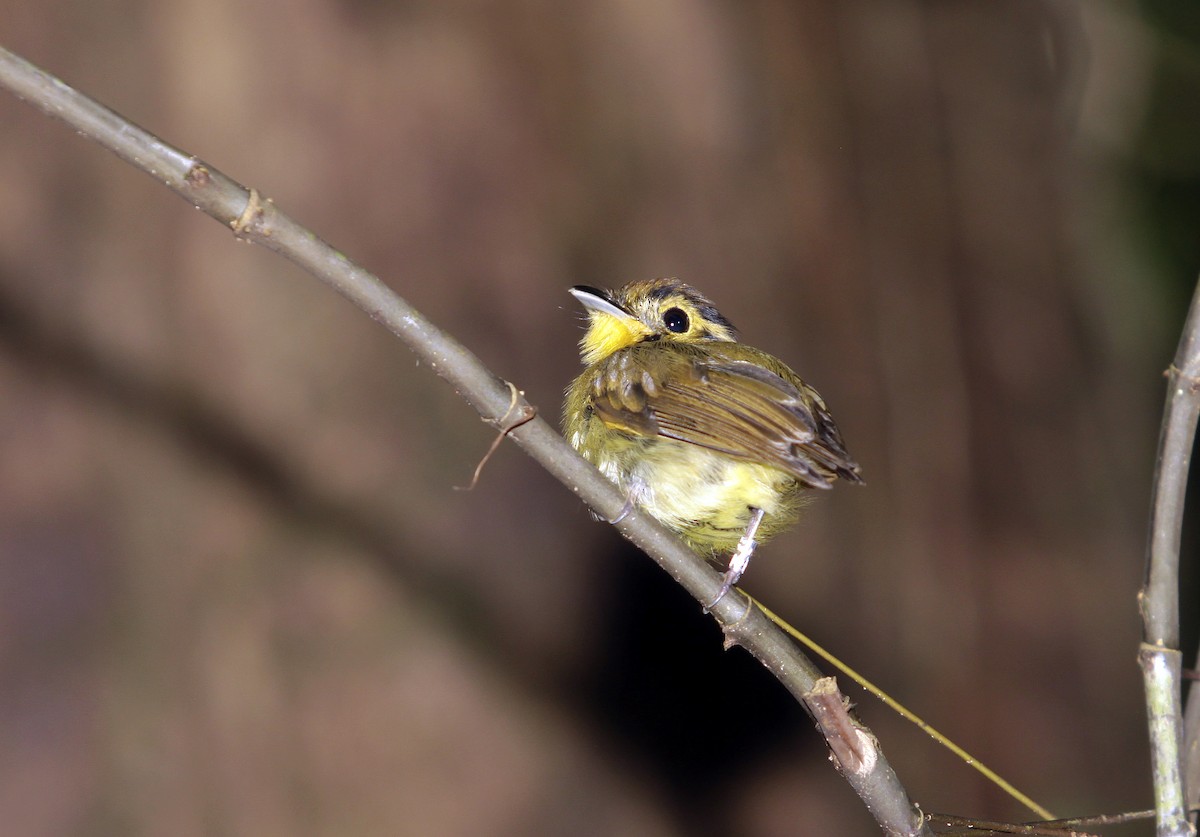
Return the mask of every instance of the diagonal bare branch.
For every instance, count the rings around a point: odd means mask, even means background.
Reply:
[[[528,414],[532,407],[521,397],[514,400],[512,386],[493,374],[466,348],[436,327],[373,276],[283,213],[269,200],[235,182],[210,165],[166,143],[12,53],[0,48],[0,85],[103,146],[172,189],[197,208],[231,228],[237,237],[260,244],[291,260],[341,293],[402,340],[492,425],[508,431],[516,443],[597,512],[609,519],[616,519],[626,500],[618,490],[572,449],[553,427],[538,416],[511,428],[507,417]],[[743,596],[726,596],[712,610],[730,643],[745,646],[799,701],[806,701],[820,673],[798,648]],[[645,551],[700,603],[714,600],[722,577],[648,515],[636,512],[624,516],[617,525],[622,534]],[[842,772],[887,835],[932,835],[921,816],[880,751],[870,765]]]

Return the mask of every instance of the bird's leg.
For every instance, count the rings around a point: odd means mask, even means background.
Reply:
[[[634,509],[636,504],[632,490],[627,496],[624,505],[615,517],[606,522],[615,525],[619,523],[627,517]]]
[[[764,517],[764,509],[751,507],[751,514],[748,526],[731,557],[720,589],[717,595],[704,609],[708,610],[715,606],[729,591],[740,578],[747,568],[751,557],[757,545],[754,537]]]
[[[624,505],[615,517],[606,521],[613,525],[618,524],[634,511],[638,504],[639,499],[645,494],[646,488],[644,481],[635,477],[628,486],[626,493],[626,499]]]

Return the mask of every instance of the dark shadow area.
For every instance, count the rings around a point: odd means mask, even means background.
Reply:
[[[723,789],[758,760],[785,749],[796,755],[805,747],[825,747],[801,707],[744,649],[723,650],[719,628],[683,590],[632,546],[614,538],[605,540],[613,553],[605,557],[621,569],[611,578],[597,632],[603,639],[596,665],[588,669],[579,690],[598,722],[660,775],[686,834],[736,834]]]

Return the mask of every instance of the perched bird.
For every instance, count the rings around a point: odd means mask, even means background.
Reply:
[[[628,496],[623,516],[636,504],[711,559],[732,552],[720,591],[710,607],[722,598],[743,573],[756,546],[795,522],[806,489],[829,489],[836,478],[861,484],[860,468],[847,454],[837,427],[820,395],[777,358],[738,342],[738,332],[703,294],[674,278],[635,281],[613,292],[580,285],[569,290],[586,307],[589,323],[580,345],[585,370],[566,390],[563,423],[568,442]]]

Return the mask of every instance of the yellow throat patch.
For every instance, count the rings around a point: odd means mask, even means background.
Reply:
[[[603,359],[621,349],[637,344],[653,333],[648,327],[634,317],[609,313],[605,311],[588,310],[589,326],[580,342],[582,360],[585,365],[590,365]]]

